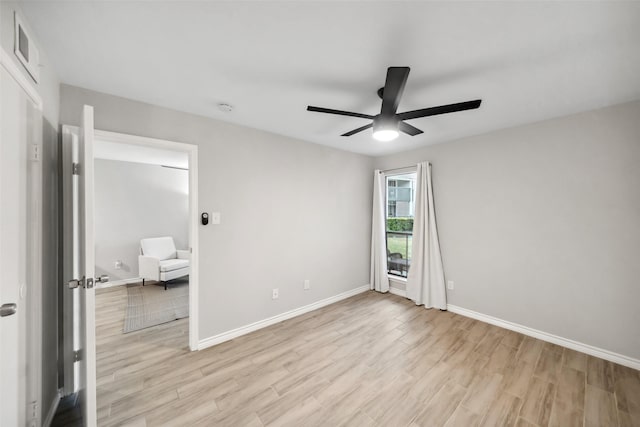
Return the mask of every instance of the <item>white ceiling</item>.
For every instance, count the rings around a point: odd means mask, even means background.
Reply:
[[[186,153],[144,146],[106,141],[100,139],[96,139],[94,149],[94,157],[100,159],[114,160],[164,166],[175,168],[188,169],[188,154]]]
[[[74,85],[370,155],[380,155],[633,100],[640,99],[640,2],[415,2],[395,1],[199,2],[111,1],[57,2],[23,2],[23,11],[64,83]],[[403,136],[392,142],[375,142],[369,130],[349,139],[338,135],[367,123],[361,119],[306,112],[307,104],[373,114],[379,113],[380,101],[375,91],[383,85],[387,66],[411,66],[411,72],[400,107],[401,111],[482,98],[481,109],[410,121],[426,133],[415,137]],[[232,113],[223,113],[215,106],[222,101],[236,106]]]

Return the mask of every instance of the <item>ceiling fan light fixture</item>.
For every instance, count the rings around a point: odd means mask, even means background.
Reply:
[[[386,142],[396,139],[399,135],[397,123],[388,121],[375,120],[373,126],[373,138],[379,141]]]
[[[399,132],[397,130],[391,129],[381,129],[383,130],[374,131],[373,136],[376,140],[380,141],[385,142],[391,141],[395,139],[399,136]]]

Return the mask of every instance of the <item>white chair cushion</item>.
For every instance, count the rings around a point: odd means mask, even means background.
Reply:
[[[162,260],[174,259],[177,257],[177,253],[174,242],[172,237],[160,237],[158,238],[154,238],[142,239],[140,244],[141,244],[142,255],[149,256]]]
[[[183,259],[170,259],[164,260],[159,262],[159,267],[161,272],[165,272],[172,271],[183,268],[189,267],[189,260]]]

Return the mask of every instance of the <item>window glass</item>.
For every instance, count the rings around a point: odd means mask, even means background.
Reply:
[[[411,253],[413,222],[415,209],[415,194],[416,172],[390,176],[386,178],[386,241],[388,261],[388,273],[406,278],[411,262]]]

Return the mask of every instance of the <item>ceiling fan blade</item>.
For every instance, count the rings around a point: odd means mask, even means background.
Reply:
[[[373,126],[373,123],[371,123],[367,125],[361,127],[345,133],[340,136],[351,136],[355,134],[370,128]]]
[[[410,67],[388,67],[385,85],[383,91],[383,99],[381,111],[381,115],[386,116],[392,116],[396,114],[410,70]]]
[[[398,125],[398,130],[411,136],[413,136],[424,133],[423,132],[423,131],[415,127],[404,122],[399,122]]]
[[[408,120],[422,117],[431,116],[455,112],[479,108],[481,100],[470,101],[433,107],[396,114],[396,118],[400,120]]]
[[[372,119],[376,116],[358,113],[339,110],[324,108],[323,107],[308,106],[307,111],[326,113],[339,115],[355,117],[368,119]]]

